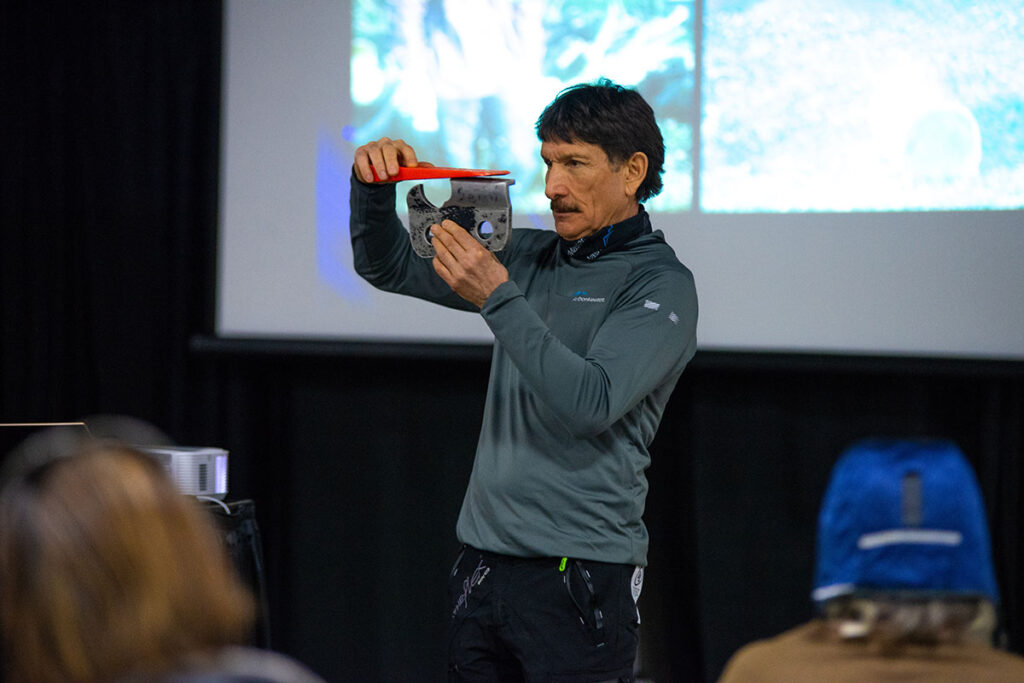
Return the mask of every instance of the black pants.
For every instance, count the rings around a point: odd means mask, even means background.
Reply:
[[[448,589],[451,618],[449,646],[449,681],[517,681],[570,683],[631,682],[637,650],[639,617],[633,590],[638,594],[643,571],[633,566],[563,558],[517,558],[485,552],[466,546],[461,552],[449,576]]]

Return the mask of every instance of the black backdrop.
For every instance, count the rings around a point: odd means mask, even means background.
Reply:
[[[444,639],[443,579],[456,550],[453,529],[479,426],[488,364],[483,354],[456,348],[427,353],[309,344],[224,345],[196,338],[211,331],[216,228],[221,5],[214,1],[5,3],[0,20],[3,149],[0,158],[0,421],[53,420],[120,414],[148,420],[185,445],[217,445],[231,450],[231,497],[255,500],[266,555],[271,642],[334,681],[428,681],[442,678]],[[987,497],[1009,646],[1024,651],[1024,560],[1022,556],[1024,379],[1021,364],[800,356],[723,355],[700,352],[682,378],[654,444],[647,518],[652,537],[651,564],[642,600],[644,672],[659,681],[713,680],[734,648],[807,619],[816,511],[831,466],[845,445],[866,435],[946,436],[955,439],[972,459]]]

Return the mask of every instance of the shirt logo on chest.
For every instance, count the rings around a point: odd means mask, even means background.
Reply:
[[[586,290],[578,290],[572,295],[571,301],[575,302],[592,303],[604,303],[607,299],[602,296],[591,296]]]

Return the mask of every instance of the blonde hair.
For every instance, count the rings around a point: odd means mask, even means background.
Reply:
[[[907,598],[878,596],[880,597],[848,597],[832,600],[826,606],[825,615],[842,639],[868,639],[883,645],[916,644],[936,644],[958,642],[977,642],[991,645],[997,619],[995,608],[988,599],[968,597],[931,597]]]
[[[131,672],[169,670],[188,655],[246,641],[255,620],[255,601],[237,577],[211,521],[195,500],[182,495],[157,461],[120,444],[93,444],[70,456],[52,460],[7,483],[0,494],[0,628],[3,638],[5,675],[9,683],[87,682],[108,680]]]

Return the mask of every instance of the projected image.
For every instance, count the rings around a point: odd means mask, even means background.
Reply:
[[[1018,208],[1024,206],[1024,69],[1020,68],[1024,35],[1024,5],[1017,0],[894,0],[890,2],[855,0],[706,0],[704,9],[700,208],[709,212],[873,211]]]
[[[667,147],[665,191],[647,206],[653,210],[687,210],[691,203],[694,58],[694,1],[480,0],[357,0],[353,3],[351,85],[354,119],[343,134],[354,146],[385,135],[403,138],[415,148],[420,159],[447,166],[508,169],[516,182],[510,190],[515,213],[546,213],[548,208],[534,123],[545,105],[565,86],[606,77],[622,85],[638,88],[656,110]]]
[[[224,15],[216,318],[217,337],[412,344],[492,344],[493,336],[483,317],[380,291],[356,274],[348,219],[353,155],[356,145],[388,134],[409,138],[427,161],[460,166],[500,166],[512,171],[513,225],[551,227],[533,122],[562,86],[606,77],[637,86],[657,110],[670,155],[665,194],[649,204],[656,226],[694,274],[702,304],[699,347],[710,351],[826,353],[1024,360],[1024,318],[1015,314],[1024,285],[1024,68],[1024,3],[1019,0],[690,0],[547,0],[261,2],[226,0]],[[448,181],[423,182],[435,204],[447,199]],[[691,144],[703,99],[702,151]],[[396,204],[401,209],[411,183],[401,183]]]

